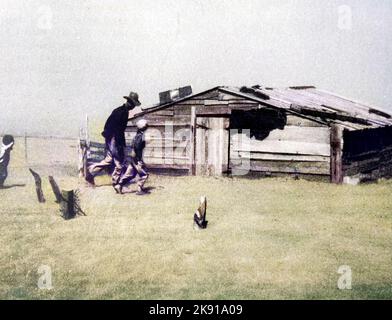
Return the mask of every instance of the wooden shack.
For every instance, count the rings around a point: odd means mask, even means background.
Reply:
[[[137,131],[136,124],[138,120],[143,118],[149,121],[149,128],[146,135],[147,144],[144,156],[148,167],[152,169],[171,170],[181,173],[196,175],[250,174],[308,176],[340,183],[347,177],[367,176],[376,177],[390,176],[392,144],[391,135],[392,118],[389,113],[316,88],[312,86],[293,87],[281,89],[260,86],[250,87],[216,87],[206,91],[177,98],[144,110],[130,118],[126,136],[130,141]]]

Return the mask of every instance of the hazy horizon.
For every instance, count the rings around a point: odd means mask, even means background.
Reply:
[[[257,84],[281,87],[296,85],[312,85],[391,111],[392,85],[390,81],[392,72],[392,2],[385,0],[337,1],[306,0],[278,1],[202,1],[113,1],[43,1],[2,0],[0,11],[1,44],[0,81],[0,132],[75,136],[87,113],[91,119],[105,119],[112,109],[123,103],[122,96],[128,94],[130,90],[137,91],[144,107],[158,102],[158,92],[191,84],[194,91],[198,92],[220,85],[240,86]]]

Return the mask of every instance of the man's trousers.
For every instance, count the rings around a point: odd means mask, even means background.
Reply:
[[[97,174],[103,170],[109,168],[114,164],[114,170],[112,174],[112,184],[114,185],[118,184],[124,167],[125,155],[124,150],[124,146],[118,146],[114,137],[110,139],[106,139],[105,143],[106,145],[106,154],[104,159],[98,163],[91,165],[88,169],[93,176]]]
[[[7,167],[4,166],[0,164],[0,187],[3,187],[5,181],[8,175]]]
[[[141,191],[149,175],[147,169],[142,161],[138,161],[134,158],[132,157],[124,173],[121,177],[119,181],[119,185],[123,186],[125,185],[138,176],[139,176],[139,178],[137,182],[138,189]]]

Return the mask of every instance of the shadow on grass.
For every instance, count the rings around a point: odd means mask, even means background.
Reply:
[[[135,182],[131,182],[124,186],[123,190],[123,194],[133,194],[137,192],[137,190],[135,189],[130,189],[129,187],[133,184],[135,184]],[[165,188],[162,186],[153,187],[155,186],[149,186],[144,188],[144,189],[148,195],[149,194],[154,190],[161,190]],[[108,187],[112,187],[112,184],[108,183],[103,183],[105,184],[96,185],[93,187],[91,187],[95,189],[97,188]]]
[[[1,185],[0,190],[4,189],[8,189],[20,187],[24,187],[27,185],[25,184],[10,184],[12,185],[8,185],[2,186]]]
[[[126,188],[123,189],[123,194],[130,194],[138,192],[136,191],[138,190],[133,190]],[[144,188],[144,191],[147,193],[145,194],[150,194],[152,190],[154,190],[157,188],[155,187],[150,187],[152,186]]]

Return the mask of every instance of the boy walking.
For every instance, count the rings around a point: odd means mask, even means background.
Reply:
[[[137,126],[138,130],[136,135],[133,140],[131,145],[132,149],[130,162],[127,167],[125,173],[121,177],[118,184],[114,187],[116,191],[121,194],[123,186],[130,182],[132,180],[138,175],[139,177],[137,184],[138,189],[135,195],[144,195],[148,194],[143,187],[145,183],[148,178],[148,172],[143,160],[143,151],[145,147],[145,139],[144,134],[147,129],[148,125],[147,121],[144,119],[137,121]]]

